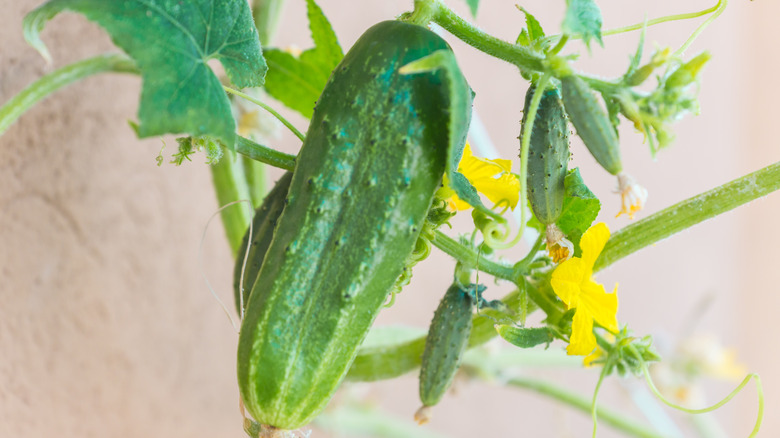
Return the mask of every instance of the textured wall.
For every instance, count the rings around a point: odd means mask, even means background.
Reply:
[[[168,165],[158,168],[154,160],[163,143],[158,139],[137,141],[125,120],[134,119],[140,82],[136,76],[102,75],[71,86],[34,107],[0,138],[0,436],[30,437],[241,436],[234,373],[236,335],[205,286],[198,263],[198,246],[206,222],[216,208],[207,168],[198,162],[178,168]],[[604,284],[620,283],[620,319],[640,334],[650,333],[672,345],[690,332],[714,333],[733,346],[748,368],[762,373],[769,399],[767,413],[777,412],[780,380],[772,317],[779,306],[775,253],[780,241],[775,219],[780,211],[780,197],[776,194],[646,250],[599,275]],[[771,18],[780,14],[780,5],[770,2],[736,2],[689,50],[690,55],[708,47],[715,57],[704,73],[701,115],[681,121],[676,145],[653,162],[637,134],[627,124],[621,132],[626,166],[650,191],[649,213],[780,159],[774,128],[776,115],[772,104],[780,93],[773,74],[780,60],[772,43],[780,38]],[[452,436],[518,435],[522,429],[526,436],[587,436],[589,418],[529,393],[470,383],[442,403],[430,428]],[[475,106],[503,157],[514,157],[525,85],[512,67],[453,41],[454,48],[477,95]],[[0,1],[0,103],[49,70],[40,57],[21,40],[21,19],[39,0]],[[425,327],[449,281],[451,261],[435,251],[394,306],[380,316],[380,323],[401,322]],[[43,34],[58,66],[113,49],[105,33],[79,16],[64,14],[50,23]],[[396,15],[411,6],[407,0],[354,2],[321,0],[345,48],[370,24]],[[708,2],[632,2],[600,1],[608,28],[656,16],[706,7]],[[418,405],[414,377],[356,387],[354,392],[408,420]],[[204,244],[204,271],[221,295],[229,300],[231,262],[219,227],[211,227]],[[621,74],[637,39],[608,39],[606,51],[596,47],[577,67],[609,76]],[[616,229],[627,222],[613,219],[619,200],[609,195],[615,182],[602,173],[580,145],[574,144],[575,162],[606,205],[600,217]],[[507,40],[515,36],[523,20],[511,1],[484,2],[479,24]],[[730,436],[746,436],[756,412],[752,388],[717,414]],[[308,48],[303,0],[288,0],[277,42]],[[596,382],[594,371],[527,370],[588,393]],[[647,41],[677,47],[695,26],[693,22],[652,27]],[[563,3],[535,0],[524,3],[554,32]],[[605,402],[626,406],[641,384],[618,385],[615,378],[606,385]],[[764,436],[780,435],[780,420],[767,418]],[[710,401],[730,389],[721,383],[707,388]],[[280,146],[292,152],[298,146],[287,136]],[[713,304],[702,314],[699,304],[707,296]],[[602,426],[600,436],[618,436]],[[687,417],[672,415],[682,425]],[[465,12],[458,0],[452,5]]]

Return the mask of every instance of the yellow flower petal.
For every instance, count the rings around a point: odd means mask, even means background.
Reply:
[[[587,309],[587,313],[604,328],[612,332],[618,332],[618,323],[616,318],[616,314],[618,306],[617,291],[617,285],[613,293],[606,293],[603,285],[589,281],[582,285],[579,301],[578,310],[583,308]]]
[[[610,231],[606,224],[602,223],[597,223],[589,228],[583,235],[580,241],[580,246],[582,250],[582,259],[586,266],[587,265],[589,270],[592,270],[592,268],[610,236]]]
[[[501,201],[507,201],[511,209],[515,208],[519,200],[520,183],[516,175],[505,173],[498,178],[485,178],[475,179],[472,183],[478,192],[482,193],[495,204]]]
[[[580,355],[587,356],[593,351],[597,344],[593,331],[593,319],[584,307],[578,307],[573,319],[572,326],[572,334],[570,338],[570,342],[567,348],[567,354],[572,355]]]
[[[558,297],[570,308],[577,307],[580,293],[581,293],[581,284],[584,280],[583,276],[585,268],[581,259],[577,258],[572,258],[561,263],[553,272],[551,279],[551,286]]]

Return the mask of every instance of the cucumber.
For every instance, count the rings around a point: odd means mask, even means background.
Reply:
[[[393,21],[379,23],[365,32],[335,69],[315,107],[306,138],[297,159],[285,207],[249,298],[239,337],[237,368],[239,388],[245,407],[255,420],[276,429],[296,429],[306,424],[323,409],[346,374],[362,342],[413,249],[445,169],[450,133],[450,100],[464,104],[463,112],[470,111],[471,92],[459,71],[403,75],[398,71],[402,66],[440,50],[451,50],[445,41],[424,27]],[[465,138],[466,124],[456,127],[457,139]],[[447,81],[455,73],[460,81]]]
[[[595,94],[585,82],[577,76],[571,75],[561,79],[564,107],[579,136],[592,155],[600,165],[612,175],[618,175],[622,170],[622,164],[618,138],[606,112],[599,102]]]
[[[292,172],[286,172],[277,182],[274,187],[267,195],[260,206],[256,209],[252,224],[252,242],[247,254],[247,248],[249,236],[249,229],[245,234],[238,251],[234,271],[234,295],[237,312],[241,315],[241,295],[243,295],[243,305],[245,309],[252,288],[264,259],[267,250],[270,244],[277,221],[282,212],[292,177]],[[244,270],[243,285],[243,294],[241,290],[241,275]],[[244,269],[245,256],[248,261]]]
[[[561,98],[560,93],[557,88],[545,90],[538,107],[534,125],[532,129],[527,164],[527,181],[529,201],[535,216],[542,224],[547,225],[555,223],[562,213],[565,194],[564,182],[567,172],[568,163],[570,156],[568,122]],[[531,85],[526,94],[525,107],[527,111],[530,106],[536,87]],[[524,111],[522,124],[525,125],[527,113]]]
[[[458,369],[467,346],[469,337],[472,327],[472,315],[476,297],[475,284],[466,288],[456,283],[449,288],[440,302],[434,314],[428,333],[422,359],[419,382],[419,393],[423,406],[415,415],[417,422],[424,425],[430,418],[429,408],[437,404],[450,386]]]

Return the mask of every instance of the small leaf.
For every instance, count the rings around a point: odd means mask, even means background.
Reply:
[[[553,341],[553,336],[551,331],[547,327],[533,328],[521,328],[509,325],[495,324],[496,330],[501,337],[515,346],[522,348],[531,348],[541,344],[548,344]]]
[[[471,13],[473,17],[476,17],[477,12],[480,0],[466,0],[467,3],[469,7]]]
[[[530,46],[531,42],[531,40],[527,29],[523,28],[521,32],[518,36],[516,40],[516,44],[523,46]]]
[[[477,210],[497,220],[503,221],[506,219],[484,206],[477,191],[464,175],[457,170],[462,157],[471,117],[471,109],[473,93],[459,69],[453,53],[448,50],[440,50],[403,66],[398,72],[404,74],[417,74],[442,69],[446,74],[449,84],[447,88],[449,93],[450,109],[447,176],[450,186],[460,199],[466,202]]]
[[[525,14],[527,30],[530,41],[535,41],[546,36],[539,21],[530,13],[526,9],[522,7],[518,6],[518,9]]]
[[[207,64],[210,59],[218,59],[224,67],[230,80],[238,87],[261,86],[267,68],[264,60],[248,3],[243,0],[194,0],[186,2],[159,0],[51,0],[28,14],[23,22],[25,39],[48,60],[50,56],[39,35],[47,21],[64,10],[77,12],[100,25],[108,32],[115,44],[131,56],[141,71],[143,83],[139,108],[139,137],[147,137],[170,133],[186,133],[198,136],[209,135],[219,139],[229,146],[235,142],[235,126],[228,99],[219,81]]]
[[[564,20],[562,26],[562,30],[564,34],[571,36],[580,35],[587,47],[589,47],[590,40],[594,38],[603,46],[603,42],[601,36],[602,18],[600,10],[594,0],[567,0],[567,8]]]
[[[631,76],[639,67],[643,53],[644,44],[646,33],[647,20],[645,22],[641,31],[639,40],[637,50],[634,55],[631,57],[629,66],[627,71],[625,75],[627,77]]]
[[[331,73],[344,56],[332,27],[321,10],[313,0],[307,0],[307,13],[310,23],[311,37],[315,46],[303,52],[297,58],[288,52],[276,49],[266,50],[265,54],[269,67],[265,88],[270,95],[288,107],[298,112],[307,118],[311,118],[315,104],[326,84]]]
[[[580,253],[579,242],[582,235],[590,226],[596,218],[601,206],[599,199],[589,190],[582,179],[578,167],[569,171],[564,181],[565,189],[566,193],[564,201],[563,211],[560,217],[556,223],[561,230],[575,246],[575,255],[579,257]]]

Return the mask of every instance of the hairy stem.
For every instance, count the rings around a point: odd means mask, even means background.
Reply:
[[[259,144],[251,140],[241,136],[236,136],[235,151],[240,154],[257,161],[268,164],[275,167],[287,170],[294,170],[296,157]]]
[[[628,255],[692,226],[780,189],[780,161],[713,189],[671,206],[644,219],[623,228],[612,235],[594,266],[594,272],[603,269]]]
[[[226,149],[222,158],[217,163],[210,166],[213,182],[216,192],[218,204],[222,206],[240,200],[251,200],[242,162],[239,156]],[[252,217],[249,209],[242,202],[221,210],[221,216],[233,257],[235,258]]]

